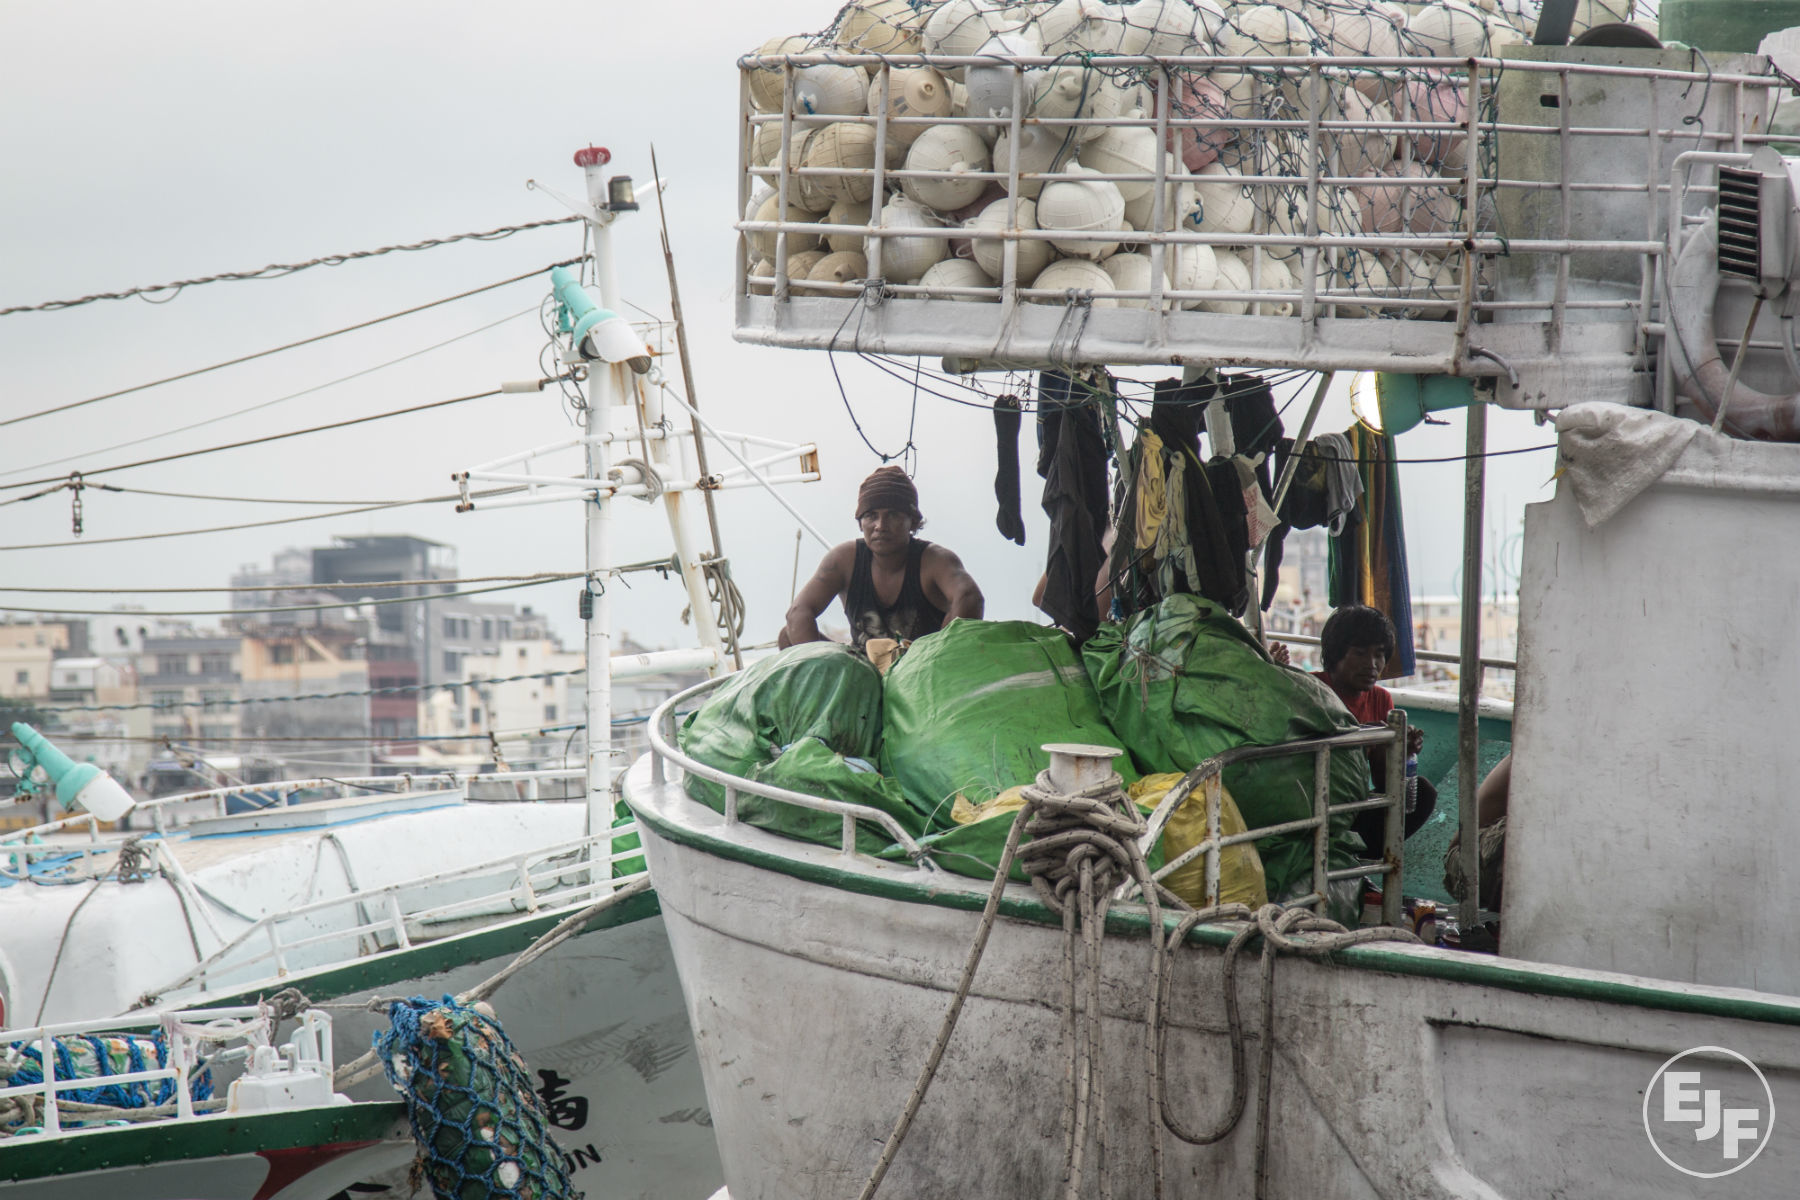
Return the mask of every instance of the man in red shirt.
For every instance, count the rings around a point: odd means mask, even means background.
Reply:
[[[1389,619],[1375,608],[1357,605],[1336,609],[1321,631],[1321,656],[1324,667],[1316,676],[1327,683],[1361,725],[1383,725],[1394,706],[1392,694],[1378,683],[1395,648],[1396,635]],[[1405,835],[1410,837],[1434,812],[1436,791],[1428,780],[1419,778],[1414,806],[1405,816]],[[1384,814],[1378,809],[1357,813],[1352,826],[1373,853],[1383,842]],[[1385,757],[1372,752],[1369,758],[1376,790],[1385,790]],[[1417,756],[1424,743],[1424,730],[1409,725],[1407,754]]]

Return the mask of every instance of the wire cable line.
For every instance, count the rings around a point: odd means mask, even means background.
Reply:
[[[0,546],[0,552],[114,544],[155,539],[193,536],[283,525],[308,521],[326,519],[431,503],[461,502],[461,494],[449,494],[416,500],[374,504],[330,511],[193,529],[155,532],[111,537]],[[484,490],[470,495],[474,498],[491,497],[510,494],[524,490],[523,485]]]
[[[128,610],[131,617],[250,616],[270,614],[331,611],[351,607],[367,607],[423,603],[537,586],[583,577],[583,571],[543,575],[530,581],[501,584],[469,589],[412,596],[338,601],[334,603],[231,609],[196,610]],[[117,616],[121,610],[95,610],[24,608],[0,605],[0,612],[20,613],[32,615]]]
[[[1,472],[0,477],[20,474],[69,463],[94,455],[139,445],[259,411],[348,382],[435,351],[492,329],[535,311],[535,306],[514,313],[422,348],[328,381],[242,408],[150,434]]]
[[[347,326],[253,353],[159,379],[0,421],[1,428],[194,377],[319,342],[490,291],[542,275],[557,266],[568,266],[579,260],[564,260],[545,267]]]
[[[426,684],[410,684],[271,697],[234,697],[203,701],[143,701],[127,704],[95,705],[34,705],[44,711],[69,712],[114,712],[164,709],[241,707],[251,705],[429,692],[468,687],[585,675],[586,667],[501,677],[448,681]]]
[[[199,594],[329,590],[333,588],[385,588],[409,586],[435,586],[498,582],[530,582],[564,579],[570,575],[552,572],[536,572],[528,575],[499,575],[442,579],[410,579],[290,584],[284,585],[240,585],[216,587],[189,586],[177,587],[53,587],[0,585],[0,592],[79,594]]]
[[[298,263],[271,264],[255,270],[223,273],[167,283],[135,287],[116,292],[90,294],[79,298],[0,308],[0,317],[27,312],[59,311],[100,301],[152,296],[160,292],[175,293],[153,303],[165,303],[186,288],[218,282],[277,278],[319,266],[338,266],[347,262],[399,252],[413,252],[469,240],[496,241],[527,230],[564,225],[583,220],[580,216],[567,216],[424,240],[320,257]]]
[[[304,428],[192,450],[179,452],[91,470],[84,474],[100,474],[179,460],[331,430],[337,429],[501,395],[503,389],[493,388],[484,391]],[[19,482],[0,484],[0,490],[11,490],[63,482],[58,475]]]

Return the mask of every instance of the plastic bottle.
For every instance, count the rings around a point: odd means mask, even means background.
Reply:
[[[1405,760],[1404,774],[1405,792],[1405,813],[1410,814],[1414,811],[1416,803],[1418,778],[1418,759],[1416,755],[1410,753]]]

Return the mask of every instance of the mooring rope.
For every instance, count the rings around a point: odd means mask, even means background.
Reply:
[[[1354,945],[1378,941],[1418,941],[1409,931],[1385,927],[1351,930],[1308,909],[1269,904],[1256,911],[1238,903],[1194,910],[1153,879],[1138,842],[1148,826],[1116,775],[1074,794],[1056,791],[1045,772],[1021,792],[1025,803],[1014,820],[958,983],[927,1060],[857,1200],[873,1200],[925,1099],[959,1019],[995,921],[1015,857],[1041,900],[1063,923],[1063,1036],[1070,1053],[1064,1069],[1064,1200],[1077,1200],[1086,1176],[1088,1144],[1096,1142],[1100,1196],[1111,1197],[1104,1120],[1104,1075],[1101,1054],[1101,946],[1112,890],[1128,876],[1141,887],[1151,924],[1144,1048],[1154,1196],[1164,1196],[1163,1128],[1190,1145],[1214,1145],[1238,1127],[1248,1104],[1250,1082],[1236,979],[1240,953],[1253,940],[1261,938],[1262,1027],[1257,1089],[1256,1196],[1265,1194],[1274,1019],[1273,961],[1284,952],[1319,961]],[[1223,988],[1232,1066],[1232,1100],[1219,1124],[1201,1133],[1188,1130],[1171,1111],[1163,1070],[1174,953],[1198,924],[1222,921],[1243,922],[1223,954]],[[1164,904],[1184,911],[1179,923],[1164,929]]]

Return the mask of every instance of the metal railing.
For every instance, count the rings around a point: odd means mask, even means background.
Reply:
[[[1319,647],[1323,644],[1320,636],[1279,631],[1265,631],[1265,639],[1305,647]],[[1417,661],[1438,663],[1460,667],[1460,656],[1452,653],[1414,649],[1414,656]],[[1517,664],[1515,659],[1482,657],[1478,662],[1485,668],[1516,672]]]
[[[198,1108],[192,1098],[191,1077],[196,1068],[248,1057],[255,1046],[266,1046],[273,1026],[272,1011],[263,1005],[168,1011],[155,1017],[167,1039],[169,1066],[114,1073],[101,1061],[98,1075],[58,1078],[57,1038],[72,1036],[104,1036],[118,1031],[118,1020],[73,1022],[6,1031],[0,1041],[13,1046],[37,1043],[43,1079],[34,1083],[0,1087],[0,1101],[35,1100],[41,1107],[40,1127],[46,1135],[61,1133],[65,1104],[61,1092],[169,1081],[173,1084],[173,1112],[82,1105],[79,1119],[87,1121],[121,1117],[139,1119],[156,1114],[182,1120],[194,1118]],[[314,1033],[323,1024],[323,1036],[312,1041],[330,1078],[329,1016],[321,1011],[306,1014]],[[201,1045],[237,1041],[243,1045],[213,1056],[203,1065],[198,1052]],[[223,1100],[202,1106],[212,1109],[223,1107]]]
[[[724,789],[723,816],[727,826],[738,823],[738,794],[747,793],[794,807],[836,815],[841,818],[841,852],[848,857],[855,854],[855,836],[858,822],[874,825],[895,844],[901,845],[914,864],[926,869],[934,868],[925,851],[891,815],[870,807],[818,797],[737,777],[695,760],[675,747],[675,709],[709,693],[729,676],[703,682],[668,699],[652,713],[649,729],[653,783],[660,786],[673,780],[667,769],[670,763],[687,774],[716,783]]]
[[[245,798],[259,801],[255,808],[301,807],[325,797],[313,797],[295,805],[291,800],[301,792],[363,793],[373,800],[398,786],[409,793],[466,792],[471,785],[511,784],[516,788],[518,802],[540,803],[540,785],[551,780],[580,781],[585,777],[580,767],[521,771],[331,777],[233,785],[170,795],[138,802],[131,811],[150,815],[153,832],[162,836],[178,826],[171,816],[172,810],[202,805],[210,816],[226,816],[231,799]],[[113,854],[126,842],[140,839],[140,846],[154,846],[155,840],[132,832],[102,832],[99,820],[84,811],[44,823],[0,834],[0,876],[16,879],[25,878],[25,866],[32,860],[72,856],[84,859]],[[64,833],[86,833],[87,843],[39,844],[32,839]],[[581,796],[562,797],[573,801]]]
[[[1021,302],[1085,309],[1097,298],[1148,309],[1129,326],[1093,330],[1084,314],[1073,337],[1092,339],[1092,361],[1163,363],[1181,351],[1278,367],[1426,371],[1497,377],[1514,374],[1501,352],[1544,354],[1524,331],[1503,328],[1535,321],[1551,330],[1547,362],[1585,346],[1580,332],[1563,333],[1570,313],[1628,328],[1593,352],[1642,361],[1645,338],[1660,335],[1656,281],[1667,251],[1662,211],[1667,160],[1685,149],[1735,152],[1790,139],[1768,132],[1768,115],[1785,80],[1777,76],[1655,69],[1534,58],[1107,56],[1081,60],[1096,82],[1111,74],[1154,86],[1153,111],[1134,116],[1041,117],[1028,111],[1025,73],[1073,63],[1069,56],[877,55],[825,51],[742,57],[738,289],[740,338],[780,345],[991,357],[1043,347],[1017,326]],[[1095,127],[1151,129],[1158,146],[1256,132],[1295,148],[1230,179],[1258,208],[1248,232],[1199,231],[1170,209],[1180,186],[1219,184],[1155,154],[1153,169],[1137,172],[1022,169],[1018,150],[986,169],[950,171],[888,165],[889,131],[933,126],[1002,129],[1012,148],[1035,126],[1070,140]],[[1133,231],[1032,228],[1019,222],[1020,187],[1074,178],[1151,186],[1151,227]],[[1134,243],[1152,260],[1149,286],[1096,288],[1088,295],[1031,286],[1016,271],[1020,246],[1053,240],[1066,243]],[[918,68],[1009,70],[1013,84],[1010,110],[999,116],[896,116],[887,111],[894,70]],[[895,238],[959,238],[1001,243],[1001,270],[990,286],[937,286],[884,278],[883,253]],[[1004,186],[1004,222],[962,228],[928,208],[929,222],[884,226],[881,208],[893,185],[948,180]],[[994,321],[964,309],[949,325],[788,309],[789,297],[965,299],[1000,303],[1002,343],[995,342]],[[814,115],[795,108],[796,72],[826,63],[872,70],[870,112]],[[1184,290],[1165,274],[1166,257],[1193,246],[1248,250],[1249,287]],[[867,278],[844,282],[789,277],[794,240],[852,238],[866,247]],[[833,167],[794,161],[796,147],[815,131],[840,124],[873,129],[873,164]],[[1171,111],[1177,86],[1218,73],[1249,81],[1249,115]],[[1630,79],[1654,89],[1646,111],[1621,124],[1582,119],[1577,97]],[[853,186],[874,197],[867,225],[792,219]],[[1397,231],[1320,210],[1323,198],[1353,194],[1364,204],[1406,204]],[[1343,148],[1357,136],[1398,143],[1394,174],[1375,173]],[[1392,113],[1362,117],[1339,103],[1354,83],[1373,80],[1388,91]],[[1641,232],[1609,227],[1591,213],[1635,198],[1645,211]],[[1212,312],[1201,327],[1167,325],[1179,308],[1204,302],[1247,305],[1247,315]],[[1640,165],[1614,178],[1585,177],[1576,169],[1598,149]],[[781,74],[782,110],[762,113],[751,102],[754,75]],[[1553,206],[1524,229],[1509,229],[1496,211],[1527,202]],[[1504,89],[1522,79],[1541,105],[1500,110]],[[1258,318],[1278,317],[1297,325],[1296,339],[1273,346]],[[1570,284],[1598,263],[1618,287],[1584,292]],[[773,190],[773,220],[746,210],[759,182]],[[1268,210],[1278,194],[1294,213],[1274,222]],[[1541,287],[1521,277],[1521,263],[1540,263]],[[1412,317],[1383,329],[1359,317]],[[1439,199],[1443,210],[1415,222],[1415,211]],[[764,271],[751,243],[773,248]],[[1289,260],[1279,272],[1257,250]],[[1357,275],[1373,256],[1387,266]],[[1488,274],[1502,263],[1511,281]]]
[[[1288,833],[1313,831],[1313,892],[1295,903],[1325,906],[1329,882],[1375,874],[1400,878],[1404,836],[1406,715],[1395,709],[1386,726],[1274,745],[1237,747],[1201,762],[1168,791],[1152,814],[1139,846],[1147,854],[1160,838],[1170,817],[1197,786],[1203,789],[1207,805],[1207,838],[1167,863],[1153,875],[1159,880],[1205,854],[1208,904],[1218,903],[1221,852],[1226,848]],[[736,824],[736,794],[741,791],[805,809],[842,815],[841,853],[854,856],[855,825],[859,820],[878,824],[921,867],[933,866],[927,854],[888,814],[863,806],[825,799],[757,783],[699,763],[674,747],[674,707],[694,701],[724,681],[708,680],[670,699],[653,714],[651,725],[652,781],[659,786],[671,781],[664,761],[725,788],[726,825]],[[1314,756],[1313,815],[1232,835],[1221,834],[1222,770],[1240,763],[1307,754]],[[1387,794],[1372,799],[1330,804],[1330,761],[1333,751],[1385,747]],[[1331,817],[1385,808],[1384,844],[1380,861],[1331,870],[1328,860]],[[1402,908],[1399,887],[1383,887],[1383,923],[1398,924]],[[1121,886],[1114,895],[1123,900],[1137,889],[1135,881]]]
[[[447,871],[374,887],[357,887],[344,894],[287,909],[260,918],[210,955],[165,984],[141,995],[138,1007],[151,1007],[179,994],[196,994],[210,990],[221,975],[231,977],[231,986],[247,985],[246,972],[264,963],[274,968],[265,978],[285,978],[293,969],[323,970],[382,952],[411,949],[415,942],[433,940],[422,927],[465,919],[511,920],[515,917],[578,907],[639,878],[643,871],[614,877],[615,864],[641,856],[635,848],[599,856],[594,853],[636,829],[622,825],[603,834]],[[448,900],[431,899],[456,883],[477,881],[495,875],[503,880],[490,889]],[[296,952],[349,942],[347,952],[294,966]],[[286,926],[300,924],[316,931],[320,919],[342,914],[353,923],[290,937],[283,934]]]
[[[1227,848],[1289,833],[1313,832],[1312,893],[1291,903],[1325,908],[1330,882],[1381,874],[1397,882],[1402,870],[1405,804],[1404,749],[1408,733],[1405,712],[1395,709],[1384,729],[1370,729],[1268,746],[1244,746],[1225,751],[1198,764],[1164,795],[1149,819],[1147,832],[1140,837],[1140,849],[1147,855],[1161,837],[1169,820],[1197,787],[1204,791],[1207,837],[1167,862],[1151,876],[1158,881],[1205,855],[1206,905],[1215,907],[1220,901],[1221,855]],[[1304,755],[1314,757],[1312,816],[1226,835],[1222,833],[1223,771],[1237,764]],[[1365,800],[1332,804],[1330,800],[1330,768],[1333,751],[1382,747],[1386,755],[1386,795]],[[1384,809],[1384,840],[1379,861],[1336,870],[1329,867],[1330,821],[1334,817],[1373,809]],[[1392,926],[1400,921],[1402,897],[1399,886],[1383,886],[1382,922]],[[1116,888],[1115,898],[1126,899],[1139,890],[1135,880]]]

